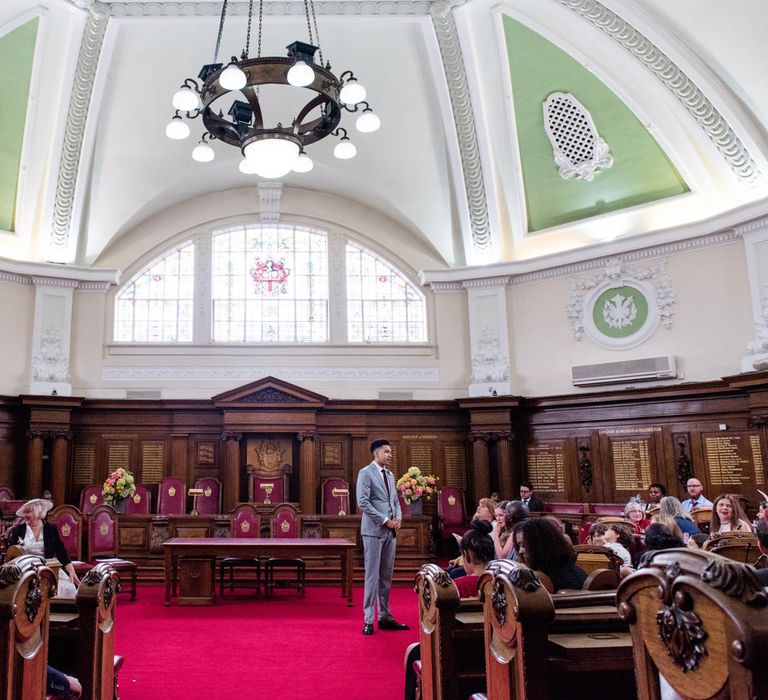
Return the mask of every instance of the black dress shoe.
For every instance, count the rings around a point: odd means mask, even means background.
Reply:
[[[374,628],[373,624],[366,623],[363,628],[362,630],[362,634],[368,636],[373,635],[374,633]]]
[[[385,620],[379,620],[378,626],[380,630],[409,630],[409,626],[405,624],[399,623],[393,619],[387,619]]]

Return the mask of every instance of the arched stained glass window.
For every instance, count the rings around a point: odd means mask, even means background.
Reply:
[[[151,263],[117,294],[115,320],[115,340],[119,342],[168,343],[192,342],[193,335],[194,244],[188,241]]]
[[[327,235],[322,231],[294,226],[278,225],[241,225],[214,232],[212,251],[212,336],[213,342],[236,343],[321,343],[328,341],[328,308],[329,304]]]
[[[379,257],[359,246],[348,241],[346,248],[347,324],[349,342],[360,342],[421,343],[427,341],[425,302],[423,294],[399,272]]]

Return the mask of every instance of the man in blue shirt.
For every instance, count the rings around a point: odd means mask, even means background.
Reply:
[[[702,495],[703,487],[699,479],[692,477],[687,481],[686,486],[689,498],[681,502],[683,509],[689,512],[697,507],[706,506],[711,506],[712,502]]]

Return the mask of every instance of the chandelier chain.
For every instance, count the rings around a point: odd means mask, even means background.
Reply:
[[[313,37],[313,33],[310,21],[310,17],[309,0],[304,0],[305,11],[305,15],[307,24],[308,34],[308,39],[310,44],[314,44]]]
[[[224,0],[223,3],[222,10],[218,32],[214,55],[213,63],[217,63],[219,54],[225,19],[227,10],[228,0]]]
[[[247,27],[246,40],[246,44],[243,58],[247,59],[249,55],[252,23],[253,7],[253,0],[249,0],[248,20]]]
[[[262,40],[263,16],[263,0],[259,0],[259,7],[258,30],[258,38],[257,57],[261,58]]]
[[[318,49],[319,63],[318,65],[322,66],[324,63],[320,41],[314,4],[314,0],[307,0],[309,4],[309,11],[311,10],[312,19],[314,26],[315,37],[317,44]],[[309,12],[307,14],[308,21],[309,23]],[[311,37],[311,31],[310,34]]]

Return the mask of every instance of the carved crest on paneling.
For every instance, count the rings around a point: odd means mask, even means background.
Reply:
[[[266,404],[307,404],[318,407],[327,403],[327,397],[321,395],[273,377],[266,377],[260,380],[215,396],[212,399],[218,407],[235,404],[241,407],[245,404],[250,404],[262,406]]]

